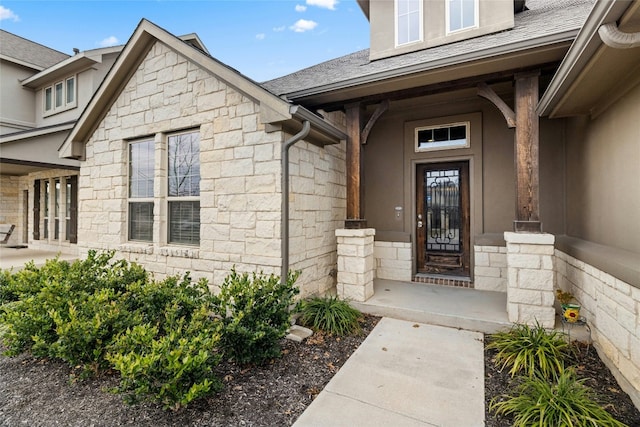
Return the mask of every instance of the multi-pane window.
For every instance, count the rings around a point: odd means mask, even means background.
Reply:
[[[129,240],[146,241],[153,241],[154,185],[154,140],[145,140],[129,143]]]
[[[419,41],[420,41],[422,37],[421,0],[396,0],[395,4],[396,24],[396,42],[398,46]]]
[[[169,135],[167,145],[168,171],[167,175],[168,183],[168,211],[169,215],[168,238],[169,243],[192,244],[199,244],[200,236],[200,143],[198,131]]]
[[[447,12],[448,16],[447,21],[447,32],[453,32],[469,28],[477,27],[478,9],[478,0],[447,0]]]
[[[415,147],[416,151],[423,151],[447,149],[458,148],[465,148],[470,146],[469,141],[469,122],[457,123],[435,126],[416,128],[415,133]]]
[[[44,110],[45,114],[49,114],[71,108],[76,106],[76,80],[74,76],[61,81],[57,82],[51,86],[44,88]]]

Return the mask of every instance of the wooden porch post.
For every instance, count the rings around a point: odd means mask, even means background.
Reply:
[[[347,136],[348,135],[346,152],[347,198],[347,217],[345,223],[345,228],[350,229],[357,229],[366,228],[366,220],[364,219],[363,202],[362,169],[362,146],[361,142],[362,120],[364,113],[364,109],[360,103],[346,105]]]
[[[515,138],[515,144],[516,192],[516,219],[514,223],[514,231],[531,232],[542,232],[539,214],[539,118],[536,112],[538,100],[538,79],[540,72],[515,74],[515,115],[516,119]]]

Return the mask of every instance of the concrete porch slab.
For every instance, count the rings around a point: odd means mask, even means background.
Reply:
[[[506,309],[507,304],[506,293],[428,284],[374,279],[374,295],[365,302],[349,302],[352,306],[365,313],[386,317],[487,333],[492,333],[513,325],[508,320]]]

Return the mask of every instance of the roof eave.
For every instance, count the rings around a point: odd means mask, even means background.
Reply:
[[[426,73],[450,67],[488,59],[554,45],[561,43],[571,42],[578,32],[578,28],[558,33],[543,36],[514,43],[502,45],[436,60],[372,74],[334,83],[285,94],[288,100],[293,101],[335,91],[342,90],[377,82],[406,76],[411,74]]]
[[[614,0],[600,0],[595,4],[583,26],[559,67],[547,89],[540,99],[537,109],[539,116],[557,117],[558,108],[570,90],[573,83],[597,51],[603,44],[598,34],[598,30],[603,23],[617,20],[629,6],[629,2],[621,2]]]

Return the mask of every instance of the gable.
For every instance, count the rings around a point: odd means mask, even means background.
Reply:
[[[226,66],[192,45],[183,41],[143,19],[107,76],[82,114],[76,125],[60,149],[60,156],[81,159],[85,157],[84,146],[90,137],[129,84],[143,62],[157,49],[168,49],[164,54],[170,51],[197,66],[207,74],[217,78],[260,106],[260,111],[263,116],[263,123],[289,120],[292,116],[290,112],[290,105],[231,68]],[[152,90],[153,82],[135,81],[141,90]],[[161,73],[160,79],[174,78],[166,70]],[[178,77],[176,82],[171,83],[168,87],[180,87],[182,77]],[[143,67],[155,66],[152,60]],[[167,94],[162,93],[158,99]]]

